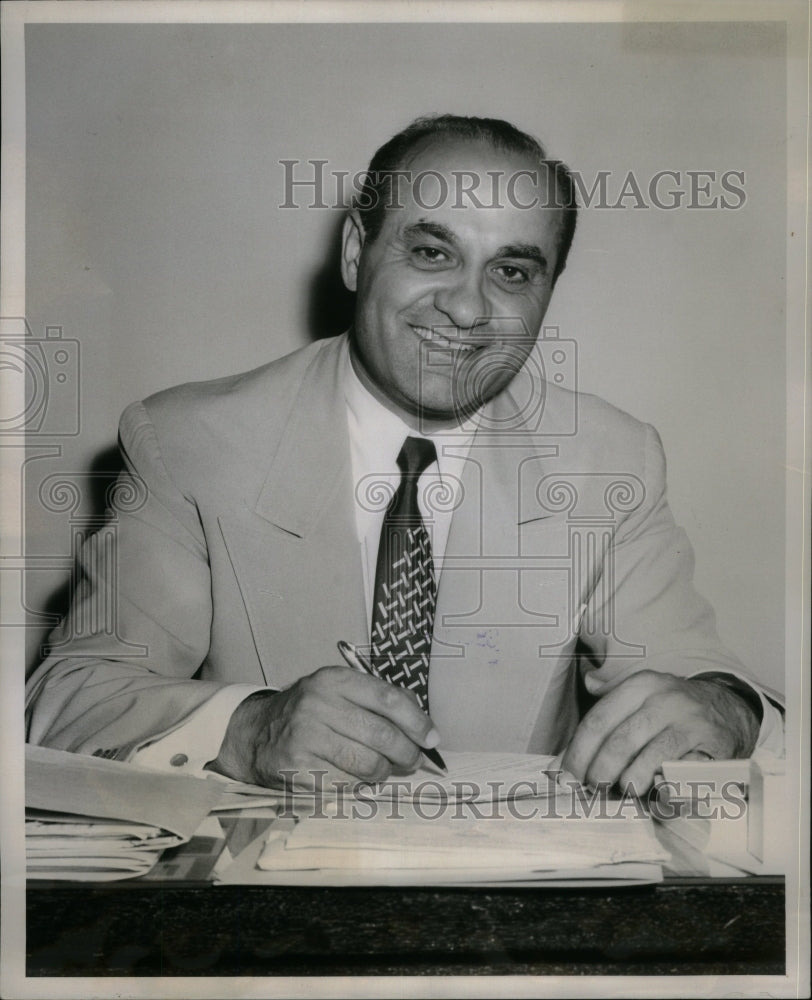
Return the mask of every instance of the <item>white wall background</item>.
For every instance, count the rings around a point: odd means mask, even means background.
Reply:
[[[247,369],[304,344],[316,333],[341,330],[342,309],[316,311],[312,303],[330,298],[338,212],[278,209],[284,197],[280,159],[328,159],[329,169],[361,171],[377,145],[419,113],[443,111],[505,117],[535,134],[588,179],[611,170],[610,192],[631,169],[645,182],[659,170],[744,170],[747,202],[740,210],[596,210],[584,211],[567,270],[557,288],[547,320],[579,344],[579,384],[658,426],[667,449],[672,506],[697,549],[697,585],[714,602],[723,639],[770,683],[783,688],[785,377],[785,63],[782,25],[668,25],[28,25],[26,29],[27,172],[27,318],[36,335],[55,324],[81,344],[81,434],[63,440],[61,456],[28,462],[26,483],[28,552],[42,559],[27,577],[27,602],[35,615],[29,650],[33,660],[44,630],[42,611],[57,612],[69,534],[66,515],[45,511],[35,496],[40,482],[51,473],[113,469],[116,419],[127,403],[173,383]]]

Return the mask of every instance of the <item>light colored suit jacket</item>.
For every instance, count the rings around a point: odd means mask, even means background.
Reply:
[[[90,754],[113,746],[121,757],[176,728],[224,684],[246,681],[281,688],[325,664],[337,662],[336,639],[367,641],[368,629],[355,518],[343,381],[343,338],[319,342],[247,374],[173,388],[126,409],[119,435],[127,470],[120,481],[116,508],[104,530],[85,543],[71,612],[51,637],[52,652],[28,682],[28,740]],[[716,636],[712,610],[692,587],[693,551],[666,504],[664,455],[655,431],[599,399],[535,381],[523,396],[518,381],[487,406],[465,464],[459,507],[454,512],[439,584],[429,690],[431,713],[447,747],[559,752],[577,723],[579,676],[592,696],[602,694],[634,671],[648,668],[680,674],[743,669]]]

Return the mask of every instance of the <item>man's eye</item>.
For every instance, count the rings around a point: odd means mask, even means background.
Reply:
[[[524,270],[514,265],[504,264],[494,268],[502,281],[507,284],[523,284],[529,280],[529,274]]]
[[[440,263],[448,260],[448,255],[441,249],[435,246],[420,246],[413,249],[413,255],[420,261],[426,263]]]

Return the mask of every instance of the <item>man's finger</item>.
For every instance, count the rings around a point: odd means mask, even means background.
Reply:
[[[386,758],[391,764],[401,768],[412,769],[417,765],[420,755],[418,743],[407,736],[397,724],[375,711],[347,699],[343,699],[336,704],[327,706],[322,718],[339,739],[350,740]],[[341,768],[357,773],[341,762]]]
[[[380,679],[345,668],[336,668],[340,670],[339,693],[343,699],[368,710],[388,720],[416,745],[422,747],[438,746],[439,736],[430,717],[421,710],[414,696],[406,690]]]
[[[613,784],[619,780],[622,773],[651,742],[666,730],[679,731],[681,739],[677,742],[663,737],[663,752],[670,756],[663,757],[657,765],[664,759],[678,758],[690,747],[695,747],[708,727],[699,713],[696,699],[677,687],[661,693],[654,693],[645,698],[640,707],[620,723],[605,739],[587,768],[587,781],[593,784]]]
[[[696,736],[689,731],[669,726],[661,731],[644,746],[618,778],[621,791],[629,791],[638,796],[644,795],[653,786],[655,773],[660,769],[663,761],[683,758],[692,747],[696,745]]]
[[[358,781],[371,782],[382,781],[388,777],[392,769],[391,762],[382,754],[371,748],[362,740],[350,738],[340,733],[330,732],[319,754],[334,768]]]
[[[328,789],[333,780],[352,783],[384,780],[391,773],[392,765],[383,755],[356,740],[333,731],[326,720],[313,718],[306,724],[298,720],[288,729],[286,742],[282,749],[271,744],[258,752],[257,765],[263,778],[259,783],[273,785],[283,782],[297,790]]]
[[[615,729],[608,733],[587,767],[584,779],[586,783],[596,786],[607,785],[614,785],[625,771],[650,741],[657,737],[668,724],[669,718],[660,708],[661,703],[650,699],[645,699],[639,708],[618,724]]]
[[[580,781],[585,781],[591,764],[607,737],[622,723],[637,711],[652,691],[654,682],[648,672],[641,672],[625,681],[612,691],[602,697],[586,714],[579,724],[563,758],[562,767],[573,774]]]
[[[289,766],[280,771],[271,787],[281,787],[282,783],[298,792],[339,792],[353,789],[360,783],[368,783],[385,780],[390,770],[386,764],[372,777],[365,777],[343,770],[332,761],[309,752],[304,763],[305,758],[296,766]]]

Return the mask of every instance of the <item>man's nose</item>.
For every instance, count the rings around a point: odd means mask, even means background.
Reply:
[[[466,329],[480,326],[487,322],[490,314],[489,304],[483,290],[479,276],[471,273],[449,276],[449,281],[435,292],[434,306],[447,317],[451,325]]]

